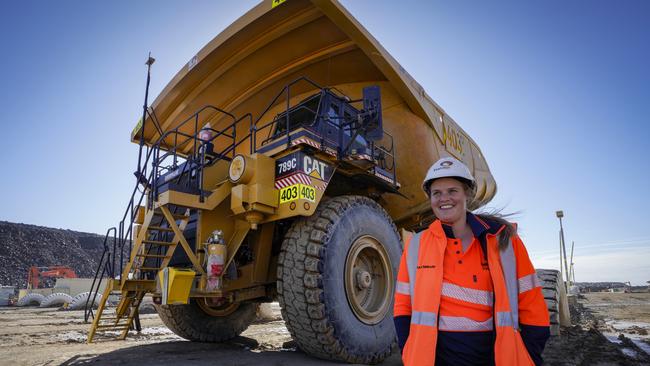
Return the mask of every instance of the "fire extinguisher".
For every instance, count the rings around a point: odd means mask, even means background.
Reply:
[[[207,281],[206,290],[209,291],[221,290],[222,286],[222,274],[224,273],[227,250],[223,237],[223,232],[220,230],[215,230],[210,236],[207,241],[207,249],[206,272],[208,277]]]

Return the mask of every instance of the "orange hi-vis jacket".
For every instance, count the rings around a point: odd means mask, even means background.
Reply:
[[[397,279],[394,312],[395,317],[410,316],[410,323],[408,337],[402,353],[403,365],[434,365],[436,360],[436,344],[438,336],[438,327],[440,323],[439,310],[441,296],[462,296],[464,301],[478,290],[453,287],[443,282],[443,262],[447,243],[447,239],[440,220],[435,220],[426,231],[415,234],[407,243],[403,254]],[[490,301],[493,305],[494,316],[492,320],[496,335],[494,346],[495,366],[534,365],[520,334],[520,324],[545,327],[549,327],[549,317],[547,308],[533,268],[522,242],[517,235],[513,235],[507,248],[499,251],[497,233],[493,231],[486,234],[487,259],[494,292]],[[470,319],[460,317],[451,319],[459,331],[470,330],[473,323]]]

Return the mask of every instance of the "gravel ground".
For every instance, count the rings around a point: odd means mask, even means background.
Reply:
[[[274,303],[267,306],[257,320],[241,336],[223,344],[193,343],[178,337],[165,327],[156,314],[141,315],[143,331],[139,334],[132,331],[125,341],[99,336],[93,344],[85,344],[89,325],[83,323],[83,311],[57,311],[52,309],[30,308],[0,308],[0,365],[139,365],[222,365],[226,366],[245,365],[336,365],[336,363],[311,358],[297,349],[282,321],[278,304]],[[401,365],[400,358],[394,354],[384,365]]]
[[[127,340],[121,341],[99,336],[92,345],[85,344],[88,325],[83,323],[83,312],[35,308],[0,308],[0,365],[157,365],[308,365],[338,365],[334,363],[311,358],[296,348],[281,318],[278,304],[274,303],[266,306],[259,319],[240,336],[227,343],[215,344],[188,342],[175,335],[164,326],[156,314],[142,315],[143,332],[139,333],[131,332]],[[574,326],[564,330],[562,336],[554,338],[548,344],[544,356],[548,365],[650,365],[650,358],[637,344],[648,345],[647,334],[650,330],[650,294],[586,294],[573,312]],[[387,366],[402,365],[396,352],[382,364]]]
[[[546,364],[555,366],[566,365],[596,365],[600,366],[611,365],[650,365],[650,355],[642,349],[649,346],[649,338],[640,334],[650,332],[650,293],[636,293],[632,294],[616,293],[591,293],[580,295],[578,305],[572,309],[572,317],[573,327],[563,330],[561,336],[551,339],[544,354]],[[612,324],[618,324],[619,330],[615,330]]]

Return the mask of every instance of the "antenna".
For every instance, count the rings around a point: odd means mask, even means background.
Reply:
[[[144,102],[143,106],[142,125],[140,134],[138,163],[137,170],[135,174],[139,181],[142,177],[141,161],[142,159],[142,151],[144,143],[144,136],[146,121],[146,117],[148,105],[148,97],[150,81],[150,73],[151,67],[156,60],[151,56],[151,52],[149,52],[148,58],[145,64],[147,67],[147,76]]]
[[[569,278],[571,279],[572,283],[575,283],[575,278],[574,265],[573,258],[574,246],[575,242],[573,240],[572,242],[571,251],[569,265],[570,263],[570,269],[569,267],[570,274]]]

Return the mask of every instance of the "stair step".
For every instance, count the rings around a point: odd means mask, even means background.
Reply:
[[[151,292],[154,288],[155,290],[156,280],[131,279],[127,279],[122,286],[122,290],[130,292],[149,291]],[[132,270],[138,270],[138,268],[132,268]]]
[[[146,244],[156,245],[161,246],[171,246],[176,244],[172,242],[159,241],[153,240],[152,240],[143,240],[142,242]]]
[[[168,256],[166,255],[148,254],[136,254],[137,257],[157,258],[165,258]]]
[[[114,324],[101,324],[97,325],[97,329],[108,329],[106,328],[121,329],[128,328],[130,325],[123,323],[112,325]]]
[[[180,214],[171,214],[174,219],[181,220],[188,219],[191,217],[186,215]],[[160,211],[156,211],[154,215],[163,216],[165,215]]]
[[[161,269],[162,268],[146,267],[139,267],[141,268],[136,268],[137,270],[149,272],[150,271],[160,271]],[[135,300],[134,297],[133,300]]]
[[[169,232],[173,232],[173,229],[167,227],[151,226],[146,230],[153,231],[160,231]]]

